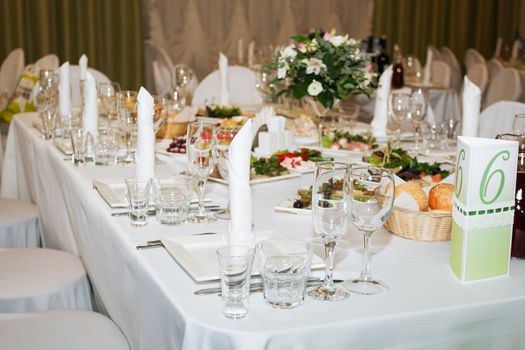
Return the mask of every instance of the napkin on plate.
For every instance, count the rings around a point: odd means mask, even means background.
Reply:
[[[96,86],[96,82],[93,76],[88,72],[86,72],[84,99],[83,122],[84,131],[91,134],[93,137],[97,134],[98,114],[97,90]]]
[[[71,96],[69,72],[70,72],[69,62],[67,61],[60,66],[58,71],[59,75],[59,111],[61,116],[66,116],[70,115],[71,111]]]
[[[431,78],[431,69],[433,56],[433,52],[429,49],[427,49],[427,54],[426,61],[424,69],[424,77],[423,84],[424,86],[428,86],[430,84]]]
[[[153,109],[154,103],[153,98],[145,88],[141,87],[137,97],[137,114],[137,143],[135,160],[137,177],[148,177],[154,180],[155,174],[155,135],[153,125]]]
[[[252,231],[252,208],[250,180],[250,161],[252,138],[252,121],[248,120],[234,138],[229,149],[229,156],[228,169],[231,219],[230,222],[230,233],[228,239],[228,245],[244,245],[252,247],[255,245],[255,235]]]
[[[478,129],[480,109],[481,92],[480,89],[465,76],[464,79],[463,104],[463,122],[462,132],[461,136],[478,137]]]
[[[87,70],[88,60],[87,56],[84,54],[80,57],[79,61],[80,75],[80,79],[81,81],[86,79],[86,74]]]
[[[390,91],[391,80],[393,72],[392,65],[383,72],[379,80],[379,87],[376,93],[376,99],[373,119],[371,123],[372,132],[375,137],[381,136],[385,136],[387,127],[388,117],[388,102]]]
[[[229,101],[228,78],[228,59],[224,54],[220,53],[219,60],[220,85],[220,104],[225,106],[229,105]]]

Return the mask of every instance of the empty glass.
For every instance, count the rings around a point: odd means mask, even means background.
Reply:
[[[420,146],[419,142],[420,138],[420,128],[421,124],[425,118],[426,114],[427,104],[428,99],[427,92],[420,87],[412,92],[411,97],[411,111],[410,115],[411,121],[415,131],[414,136],[414,150],[420,150]]]
[[[103,114],[107,116],[108,127],[111,127],[113,122],[118,119],[118,108],[117,95],[120,90],[120,85],[115,82],[101,82],[97,84],[98,96]]]
[[[117,160],[118,146],[118,136],[114,130],[106,128],[98,129],[98,133],[96,137],[95,149],[94,153],[95,157],[95,165],[112,165],[116,164]]]
[[[129,213],[128,212],[131,226],[139,227],[146,226],[148,218],[150,194],[152,179],[145,177],[138,177],[136,178],[131,178],[125,179],[127,194]]]
[[[351,131],[354,126],[355,126],[357,122],[360,109],[360,106],[356,104],[344,101],[339,104],[338,109],[340,113],[339,118],[339,126],[342,130],[347,131]]]
[[[275,95],[275,86],[273,82],[276,78],[275,73],[266,72],[263,68],[256,76],[256,88],[262,98],[264,103],[272,103],[274,99]]]
[[[171,177],[163,177],[155,179],[154,186],[155,191],[156,215],[157,219],[161,224],[176,225],[183,223],[186,219],[189,211],[191,195],[191,178],[184,176],[173,176]]]
[[[183,101],[184,105],[188,105],[191,104],[191,95],[192,91],[191,86],[192,81],[195,74],[191,68],[184,64],[179,64],[174,67],[172,80],[174,89],[178,94],[178,95]]]
[[[525,134],[525,114],[519,113],[517,114],[515,114],[513,125],[513,133],[517,135],[520,135]]]
[[[131,149],[132,137],[136,131],[137,109],[137,105],[136,101],[137,91],[131,91],[127,90],[121,92],[117,94],[118,108],[119,117],[120,123],[119,122],[121,131],[125,134],[126,142],[126,154],[123,160],[124,163],[134,163],[134,156]]]
[[[316,164],[314,179],[314,183],[312,187],[312,212],[314,227],[317,234],[323,239],[324,243],[326,256],[325,267],[325,278],[322,286],[310,289],[307,294],[311,297],[318,300],[333,301],[342,300],[349,297],[349,293],[343,289],[335,287],[333,280],[335,246],[340,237],[345,233],[347,228],[349,207],[348,198],[348,186],[347,182],[350,165],[348,164],[336,162],[322,162]]]
[[[345,282],[344,287],[348,290],[355,293],[367,295],[380,293],[386,290],[388,287],[380,281],[373,279],[370,273],[369,248],[369,240],[373,233],[383,226],[391,213],[394,197],[394,179],[391,171],[379,167],[364,166],[360,167],[351,167],[348,184],[350,188],[351,201],[350,210],[351,221],[358,230],[362,232],[364,240],[363,268],[359,277],[353,280]]]
[[[55,131],[57,118],[56,115],[57,115],[56,110],[47,109],[43,109],[45,110],[39,111],[39,116],[42,122],[42,128],[44,139],[48,140],[49,139],[53,138]]]
[[[389,95],[389,113],[390,117],[396,128],[396,147],[399,147],[401,142],[401,128],[403,123],[405,122],[410,111],[410,95],[406,93],[400,92],[396,92]]]
[[[82,128],[77,127],[71,129],[70,134],[71,141],[72,147],[72,161],[75,166],[81,166],[85,165],[86,161],[86,152],[85,154],[86,139],[84,131]]]
[[[263,241],[258,245],[259,267],[263,282],[263,294],[265,302],[277,308],[293,308],[303,303],[307,279],[310,272],[312,257],[312,249],[310,243],[302,240],[298,240],[283,238],[275,238]]]
[[[168,110],[168,99],[161,96],[156,95],[152,97],[154,100],[153,121],[154,131],[156,135],[161,127],[166,123]]]
[[[444,143],[443,132],[443,128],[441,124],[433,123],[425,123],[424,126],[423,131],[425,146],[425,154],[430,155],[432,151],[439,150],[443,148]]]
[[[234,319],[242,318],[247,314],[250,288],[251,271],[255,254],[254,249],[243,246],[227,246],[217,250],[221,276],[221,292],[224,303],[223,312],[224,316]]]
[[[460,130],[460,122],[453,118],[450,118],[444,122],[443,123],[442,128],[443,126],[443,133],[445,134],[446,138],[446,148],[455,147],[457,143],[457,137]]]

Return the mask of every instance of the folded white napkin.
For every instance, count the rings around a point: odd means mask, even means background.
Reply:
[[[521,46],[521,44],[519,40],[515,40],[512,47],[511,55],[511,59],[515,60],[516,59],[519,57],[519,53]]]
[[[268,125],[268,121],[272,118],[276,116],[276,114],[274,108],[270,106],[265,106],[267,107],[263,107],[258,113],[257,112],[255,117],[251,119],[252,121],[252,136],[254,139],[260,127],[264,125]]]
[[[231,144],[229,150],[229,156],[228,169],[231,219],[230,224],[230,233],[228,239],[228,245],[243,245],[253,247],[255,244],[255,235],[252,231],[252,208],[250,180],[250,159],[252,139],[252,121],[249,119],[236,135]]]
[[[379,87],[376,92],[376,99],[375,103],[374,116],[371,125],[372,132],[375,137],[381,136],[385,136],[387,127],[388,119],[388,101],[390,92],[391,80],[393,72],[392,65],[383,72],[379,80]]]
[[[254,62],[254,49],[255,43],[256,42],[252,41],[249,43],[248,50],[248,59],[247,57],[248,63],[248,67],[253,67]]]
[[[464,79],[463,103],[462,132],[461,136],[478,137],[478,129],[480,109],[481,92],[477,85],[473,83],[465,76]]]
[[[224,54],[220,53],[219,60],[220,86],[220,104],[225,106],[229,105],[229,101],[228,78],[228,59]]]
[[[66,116],[70,115],[71,111],[71,97],[70,82],[69,73],[70,69],[69,64],[67,61],[60,66],[58,71],[59,75],[59,111],[61,116]]]
[[[86,78],[87,67],[88,63],[88,59],[86,55],[84,54],[80,57],[79,61],[80,75],[80,80],[85,80]]]
[[[84,131],[91,134],[93,136],[97,135],[98,113],[98,108],[97,93],[96,82],[93,76],[88,72],[86,74],[84,96],[83,124]]]
[[[424,78],[423,83],[425,86],[430,84],[431,78],[431,69],[433,56],[433,52],[429,49],[427,49],[427,54],[426,61],[424,69]]]
[[[281,116],[276,116],[269,118],[269,119],[267,123],[269,133],[270,132],[277,133],[284,132],[285,124],[285,118]]]
[[[154,102],[153,98],[145,88],[141,87],[137,97],[137,143],[135,160],[137,177],[148,177],[152,179],[155,177],[155,135],[153,125],[153,108]]]

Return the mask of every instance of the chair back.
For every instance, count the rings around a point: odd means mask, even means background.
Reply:
[[[427,48],[428,51],[429,49],[432,53],[432,59],[435,61],[444,61],[444,58],[440,50],[439,51],[436,47],[429,45]]]
[[[515,69],[509,68],[504,68],[492,81],[491,79],[483,105],[483,109],[484,109],[493,104],[500,101],[516,101],[520,98],[522,90],[519,73]]]
[[[504,68],[503,64],[501,62],[498,58],[493,58],[488,61],[489,79],[491,80],[501,72]]]
[[[162,62],[155,59],[152,63],[152,67],[154,80],[155,92],[158,95],[164,96],[172,90],[172,86],[171,77],[172,75],[169,68]]]
[[[488,79],[489,74],[486,65],[482,63],[479,63],[474,65],[468,70],[467,75],[468,79],[476,85],[477,85],[481,92],[481,96],[483,96],[486,90],[488,84],[489,78]]]
[[[476,50],[472,48],[471,48],[466,51],[465,55],[464,60],[465,67],[467,71],[475,64],[480,63],[486,63],[486,61],[484,57]]]
[[[8,101],[12,96],[15,92],[18,81],[21,75],[24,68],[24,52],[22,49],[18,48],[11,51],[1,64],[0,69],[0,110],[4,109]]]
[[[42,57],[35,62],[35,66],[39,69],[58,69],[59,65],[59,61],[58,57],[54,54],[49,54]]]
[[[451,69],[450,86],[458,92],[460,91],[462,82],[462,74],[460,65],[454,53],[447,47],[443,47],[441,51],[444,61],[448,64]]]
[[[511,101],[502,101],[492,104],[481,112],[479,123],[479,137],[490,138],[495,138],[497,134],[509,133],[513,133],[513,124],[515,115],[519,113],[525,113],[525,104],[523,103]]]
[[[446,62],[433,60],[431,64],[431,80],[432,84],[437,86],[446,88],[450,87],[451,81],[451,68]]]

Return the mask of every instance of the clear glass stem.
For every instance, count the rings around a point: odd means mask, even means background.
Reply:
[[[125,136],[126,140],[126,159],[131,159],[131,132],[126,132]]]
[[[198,180],[197,186],[198,190],[198,207],[199,205],[198,211],[198,215],[203,217],[206,213],[205,212],[204,204],[205,194],[205,189],[206,181],[204,180]]]
[[[360,280],[366,281],[370,279],[370,270],[369,249],[369,240],[371,236],[371,233],[364,233],[363,238],[364,238],[363,243],[363,249],[364,247],[363,256],[363,266],[360,277]]]
[[[323,287],[324,289],[329,291],[334,289],[333,276],[335,252],[336,241],[330,241],[325,243],[325,271],[325,277]]]
[[[414,124],[415,133],[414,142],[414,147],[417,151],[419,148],[419,132],[420,128],[419,124]]]
[[[396,143],[397,147],[399,147],[401,143],[401,128],[398,126],[396,129]]]

